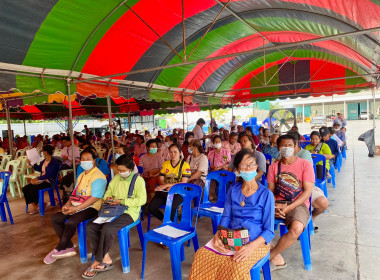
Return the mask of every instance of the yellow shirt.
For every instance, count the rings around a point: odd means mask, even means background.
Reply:
[[[141,206],[146,203],[147,197],[144,178],[137,176],[131,198],[128,198],[128,195],[130,184],[135,173],[133,171],[130,176],[126,178],[124,178],[118,174],[115,176],[109,184],[108,188],[104,195],[104,199],[111,197],[115,200],[121,200],[121,204],[128,207],[124,213],[129,214],[135,222],[139,217]]]
[[[172,184],[176,183],[181,182],[182,177],[186,177],[190,178],[191,176],[191,170],[189,164],[183,160],[181,160],[180,160],[176,166],[172,166],[171,160],[170,160],[163,162],[162,168],[160,172],[160,175],[165,177],[164,182],[167,184]],[[180,170],[179,171],[181,164],[182,161],[184,162],[182,167],[181,174],[179,174]]]
[[[80,196],[101,198],[94,203],[91,207],[99,210],[101,206],[105,190],[107,185],[107,181],[105,175],[96,167],[87,174],[83,172],[78,176],[77,183],[78,188],[75,195]]]

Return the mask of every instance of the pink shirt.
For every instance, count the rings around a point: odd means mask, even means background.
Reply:
[[[312,164],[308,160],[302,159],[297,157],[296,161],[290,165],[281,164],[281,174],[286,173],[286,176],[290,178],[291,177],[296,178],[300,188],[303,188],[303,182],[308,182],[315,183],[315,179],[314,170]],[[269,168],[267,179],[268,183],[276,183],[277,179],[278,167],[278,162],[274,162]],[[309,208],[310,203],[308,198],[305,202],[305,205]],[[277,194],[276,200],[283,200],[285,199]],[[293,185],[296,182],[292,180]]]
[[[222,147],[229,151],[230,151],[231,156],[232,155],[234,155],[241,150],[241,146],[240,143],[236,142],[234,144],[230,144],[230,142],[228,141],[224,141],[222,145]]]
[[[143,143],[139,146],[136,144],[134,148],[134,156],[140,156],[140,155],[145,153],[147,152],[146,149],[146,145],[147,144]]]
[[[222,147],[219,153],[215,152],[218,151],[215,149],[210,151],[208,155],[208,160],[210,161],[211,167],[219,167],[228,163],[231,161],[231,156],[230,152],[226,149]]]
[[[69,157],[68,158],[67,160],[64,160],[62,164],[66,164],[70,166],[72,166],[72,146],[68,146],[70,147],[64,147],[62,150],[62,157],[65,156]],[[79,164],[80,160],[80,155],[79,148],[75,146],[74,147],[75,155],[74,153],[76,165]]]
[[[143,167],[144,169],[143,173],[143,177],[147,177],[149,176],[148,174],[150,170],[158,169],[160,170],[162,169],[162,165],[164,161],[164,160],[160,153],[156,153],[155,155],[151,156],[150,156],[147,154],[144,155],[140,157],[139,162],[139,166]]]

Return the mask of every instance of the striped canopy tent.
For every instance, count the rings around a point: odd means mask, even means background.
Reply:
[[[51,0],[47,1],[29,0],[21,1],[3,0],[1,11],[0,36],[2,40],[0,47],[0,90],[7,91],[13,87],[23,92],[31,92],[37,89],[49,94],[60,92],[66,95],[69,87],[71,92],[86,96],[105,97],[162,101],[184,101],[189,104],[226,104],[267,99],[342,94],[367,88],[376,83],[379,71],[380,36],[380,0],[164,0],[96,0]]]
[[[11,91],[6,93],[1,93],[7,102],[10,112],[11,119],[32,120],[67,119],[69,115],[68,96],[61,93],[47,94],[37,91],[31,94],[25,94],[15,91]],[[183,105],[179,102],[156,102],[155,100],[149,101],[143,99],[137,100],[133,98],[127,99],[123,97],[111,98],[111,107],[112,117],[127,117],[129,113],[133,115],[146,116],[155,114],[174,113],[179,113],[183,111]],[[83,96],[79,94],[75,94],[71,96],[72,114],[73,118],[83,118],[87,117],[102,118],[108,118],[107,99],[94,96]],[[202,107],[196,104],[185,104],[185,112],[194,112],[202,110],[208,110],[210,107]],[[0,118],[6,118],[6,114],[2,104],[0,104]],[[221,107],[213,105],[213,109]]]

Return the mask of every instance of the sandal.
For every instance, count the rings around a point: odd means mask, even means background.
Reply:
[[[97,274],[97,271],[96,273],[95,269],[90,266],[89,268],[82,273],[82,277],[86,279],[90,279],[94,278]],[[95,273],[91,276],[86,275],[86,274],[91,273],[93,272]]]
[[[27,213],[30,215],[34,215],[40,212],[39,211],[37,208],[36,210],[34,210]]]
[[[105,267],[100,269],[96,268],[93,270],[96,272],[103,272],[108,271],[114,268],[114,267],[113,263],[109,264],[105,263],[101,263],[97,265],[97,267],[101,266]]]
[[[283,269],[287,267],[287,263],[286,262],[282,265],[276,265],[271,262],[270,263],[270,271],[272,272],[274,271]]]

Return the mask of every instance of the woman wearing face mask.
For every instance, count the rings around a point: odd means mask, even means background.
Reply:
[[[33,208],[29,213],[30,215],[38,213],[38,205],[39,201],[38,196],[38,192],[39,190],[48,188],[54,185],[58,171],[59,171],[60,165],[52,156],[54,152],[54,147],[48,145],[44,145],[42,151],[43,155],[45,159],[41,163],[33,165],[34,170],[40,172],[41,174],[39,177],[32,179],[30,184],[26,185],[22,190],[23,191],[26,204],[32,204]]]
[[[173,135],[169,135],[171,136],[166,136],[163,144],[160,149],[161,156],[163,157],[164,161],[169,160],[170,160],[169,149],[169,148],[172,144],[176,144],[177,142],[177,138]]]
[[[94,220],[98,218],[97,216],[87,224],[87,235],[91,245],[91,250],[94,257],[94,261],[88,269],[82,273],[82,277],[88,279],[93,278],[99,272],[107,271],[113,268],[113,262],[109,254],[111,248],[118,231],[122,228],[134,222],[138,219],[141,208],[146,202],[146,193],[144,180],[139,175],[134,183],[132,197],[128,199],[128,192],[135,173],[132,172],[134,165],[133,158],[129,155],[121,155],[116,161],[117,168],[119,171],[118,173],[109,184],[103,198],[106,202],[112,205],[125,205],[127,208],[124,213],[109,223],[98,224],[93,222]]]
[[[312,153],[310,154],[320,154],[326,157],[326,178],[330,177],[331,179],[331,175],[329,173],[330,166],[329,161],[329,159],[331,159],[335,157],[332,155],[330,147],[325,143],[321,142],[322,138],[319,132],[317,131],[313,131],[310,136],[311,142],[312,143],[308,145],[304,148]],[[321,179],[323,176],[323,164],[322,162],[318,162],[316,166],[317,176],[318,179]]]
[[[223,142],[223,147],[229,151],[230,151],[231,155],[232,156],[233,156],[238,152],[241,150],[241,146],[238,142],[238,134],[234,132],[230,134],[226,141]]]
[[[181,147],[177,144],[172,144],[169,148],[170,160],[164,162],[162,166],[159,176],[158,182],[159,186],[155,188],[156,193],[149,205],[149,212],[158,219],[162,221],[164,217],[163,213],[160,210],[160,206],[166,204],[168,193],[171,187],[177,183],[187,183],[189,178],[191,177],[191,173],[189,164],[180,158],[181,152]],[[173,200],[171,215],[171,220],[173,221],[176,211],[182,202],[182,197],[179,195],[174,195]]]
[[[134,148],[134,156],[139,156],[147,152],[146,149],[146,145],[144,143],[144,136],[140,135],[137,135],[136,140],[136,144]]]
[[[222,141],[220,136],[219,135],[215,135],[213,139],[213,145],[214,149],[209,152],[208,155],[208,159],[210,162],[210,167],[211,171],[223,170],[227,170],[228,166],[231,160],[231,156],[230,152],[226,149],[222,147]]]
[[[203,188],[205,185],[206,178],[208,174],[208,161],[207,157],[204,153],[204,149],[200,141],[196,139],[195,139],[190,142],[189,148],[188,146],[188,151],[190,154],[188,158],[187,157],[187,162],[189,163],[191,171],[191,176],[188,183],[192,183],[200,186]]]
[[[92,150],[96,157],[96,166],[106,177],[109,176],[110,176],[110,169],[108,166],[107,162],[103,159],[99,159],[97,153],[96,148],[90,145],[84,145],[84,150],[82,151],[88,150]],[[77,169],[77,179],[81,173],[85,171],[84,170],[80,164]]]
[[[139,166],[143,167],[144,170],[142,175],[146,183],[146,188],[147,192],[148,202],[149,203],[153,197],[155,193],[155,189],[158,184],[158,180],[161,168],[164,161],[160,154],[158,153],[158,149],[156,140],[151,139],[146,142],[147,153],[139,158]]]
[[[238,251],[232,251],[222,241],[221,233],[217,232],[213,238],[202,248],[196,252],[190,273],[189,280],[204,279],[251,279],[250,274],[251,268],[261,259],[268,254],[270,247],[270,243],[274,236],[274,198],[272,193],[265,187],[255,181],[257,166],[255,159],[255,154],[249,150],[243,149],[237,153],[234,159],[234,166],[240,175],[239,180],[230,187],[227,194],[222,217],[219,225],[225,228],[238,230],[245,227],[249,233],[249,239],[248,243],[240,247]]]
[[[121,156],[125,154],[127,155],[131,155],[130,154],[129,148],[125,145],[120,145],[116,150],[115,156],[115,160],[116,160]],[[111,164],[110,168],[113,170],[114,176],[118,174],[117,164]],[[135,173],[138,173],[138,170],[136,164],[133,169],[134,174]]]
[[[186,159],[188,158],[190,154],[189,153],[189,146],[190,142],[194,139],[194,133],[192,132],[187,132],[185,135],[185,139],[182,146],[182,154],[184,155],[184,159]]]
[[[51,218],[51,223],[59,239],[59,243],[44,259],[45,264],[50,264],[54,262],[58,259],[61,259],[77,255],[71,240],[75,233],[79,223],[92,218],[96,216],[101,205],[107,183],[106,177],[96,166],[96,157],[93,151],[89,150],[81,152],[80,159],[80,164],[85,171],[79,176],[74,190],[70,198],[62,208],[62,212],[56,214]]]

